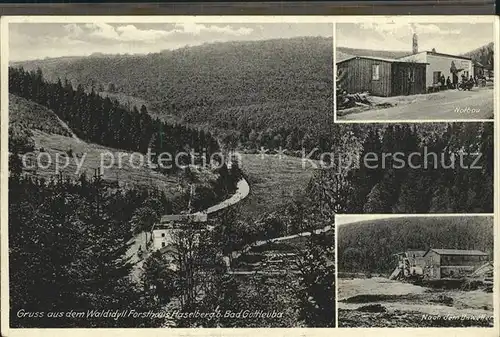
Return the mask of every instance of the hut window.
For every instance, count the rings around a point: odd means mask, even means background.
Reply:
[[[376,65],[372,65],[372,80],[378,80],[380,79],[379,72],[379,66],[377,63]]]
[[[440,82],[441,73],[440,71],[437,71],[433,72],[433,84],[438,84],[436,83]]]

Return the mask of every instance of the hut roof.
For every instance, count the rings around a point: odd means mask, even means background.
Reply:
[[[426,51],[422,51],[417,53],[413,53],[400,57],[401,58],[406,58],[414,55],[423,54],[425,53],[426,54],[445,57],[451,58],[454,58],[466,60],[473,60],[470,58],[465,56],[459,55],[455,55],[437,52],[432,50],[428,50]]]
[[[487,256],[488,254],[478,250],[469,250],[449,249],[434,249],[430,248],[424,255],[424,256],[428,254],[430,251],[434,251],[436,253],[440,255],[452,255],[471,256]]]
[[[353,56],[348,58],[347,58],[337,62],[337,64],[339,64],[350,60],[357,59],[366,59],[378,61],[393,63],[410,63],[415,64],[413,63],[422,64],[426,64],[428,63],[420,62],[406,61],[398,59],[385,58],[369,56]]]

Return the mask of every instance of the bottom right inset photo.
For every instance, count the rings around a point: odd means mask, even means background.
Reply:
[[[335,220],[337,233],[337,327],[493,327],[493,288],[494,226],[493,215],[338,215]]]

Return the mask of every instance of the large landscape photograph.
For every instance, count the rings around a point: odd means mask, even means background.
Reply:
[[[322,210],[322,205],[307,197],[315,170],[314,164],[303,165],[300,155],[303,143],[312,148],[321,137],[325,148],[333,143],[330,139],[333,111],[333,26],[329,24],[145,24],[71,23],[63,24],[10,24],[9,115],[10,178],[9,183],[9,227],[11,327],[249,327],[334,326],[335,317],[332,216]]]

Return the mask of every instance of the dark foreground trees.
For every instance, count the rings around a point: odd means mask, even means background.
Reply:
[[[139,286],[130,280],[131,265],[126,257],[132,233],[129,223],[134,211],[149,194],[136,191],[111,191],[101,186],[100,180],[76,182],[63,180],[48,181],[12,174],[9,180],[9,243],[11,327],[131,327],[147,326],[156,322],[149,320],[141,320],[130,318],[112,319],[95,315],[96,312],[155,307],[144,302]],[[24,316],[23,312],[38,313]]]

